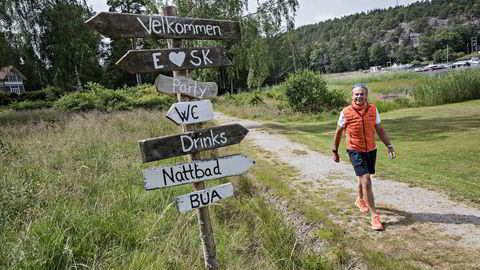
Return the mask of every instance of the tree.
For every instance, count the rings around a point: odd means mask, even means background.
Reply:
[[[370,61],[372,65],[385,65],[387,61],[387,54],[384,46],[380,44],[375,44],[371,46],[369,50],[369,55]]]

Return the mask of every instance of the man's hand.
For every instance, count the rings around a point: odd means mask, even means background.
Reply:
[[[390,146],[386,146],[388,147],[388,152],[390,160],[391,159],[395,159],[396,157],[396,153],[395,149],[393,145],[388,145]]]
[[[333,153],[332,159],[336,162],[338,163],[340,160],[338,153]]]

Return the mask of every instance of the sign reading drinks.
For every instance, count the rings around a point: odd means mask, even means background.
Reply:
[[[185,48],[167,49],[133,50],[128,51],[116,64],[120,68],[132,74],[139,73],[160,72],[164,71],[187,70],[202,68],[208,68],[232,65],[231,61],[226,56],[223,47],[210,47],[208,48],[199,48],[189,49]]]
[[[206,160],[197,160],[193,162],[144,170],[144,188],[147,190],[157,189],[203,181],[241,174],[249,169],[256,162],[243,155],[234,155]]]
[[[171,77],[159,74],[155,81],[155,86],[158,91],[168,94],[175,94],[180,93],[192,97],[201,99],[204,98],[213,97],[217,96],[218,91],[218,87],[216,83],[212,82],[207,82],[205,83],[196,81],[189,78],[183,76]]]
[[[214,149],[240,143],[249,131],[239,124],[230,124],[196,131],[177,135],[154,138],[139,141],[139,145],[141,154],[142,162],[149,162],[198,152],[208,150]]]
[[[240,22],[180,17],[131,14],[119,13],[101,12],[85,22],[105,36],[113,38],[142,38],[150,36],[157,38],[182,39],[204,39],[227,40],[236,40],[240,39]]]
[[[234,192],[234,188],[231,183],[227,183],[219,186],[217,186],[199,191],[190,193],[177,197],[176,198],[176,204],[178,212],[182,213],[191,210],[198,208],[201,208],[227,197],[233,196]]]

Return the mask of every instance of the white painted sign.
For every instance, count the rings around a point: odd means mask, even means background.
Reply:
[[[181,93],[181,94],[201,99],[203,98],[212,97],[216,96],[218,92],[218,85],[214,82],[199,82],[183,76],[171,77],[159,74],[155,81],[155,85],[158,91],[168,94],[174,94]]]
[[[232,155],[208,160],[198,161],[171,166],[148,169],[144,170],[144,189],[149,190],[156,189],[197,182],[241,174],[249,169],[256,162],[243,155]]]
[[[166,115],[167,118],[171,120],[177,124],[190,124],[199,123],[207,121],[212,120],[214,115],[213,112],[213,108],[212,104],[210,100],[201,100],[203,101],[187,102],[180,102],[172,104],[172,105]]]
[[[210,188],[195,192],[190,193],[177,197],[176,198],[176,204],[178,212],[182,213],[188,211],[198,208],[201,208],[220,200],[224,198],[233,196],[234,192],[234,188],[231,183],[227,183],[222,185]]]

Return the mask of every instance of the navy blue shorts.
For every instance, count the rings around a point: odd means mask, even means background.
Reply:
[[[347,150],[347,152],[350,158],[350,160],[354,168],[355,172],[357,176],[361,176],[367,174],[367,173],[371,174],[375,174],[375,167],[377,150],[376,149],[369,152],[360,152],[351,150]]]

